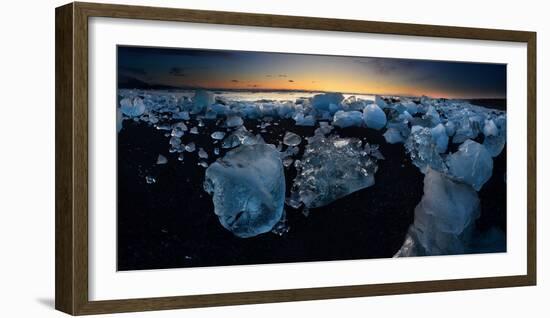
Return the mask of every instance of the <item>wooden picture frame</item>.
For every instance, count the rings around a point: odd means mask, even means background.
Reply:
[[[57,310],[76,315],[233,305],[385,295],[536,285],[536,33],[532,32],[394,23],[304,17],[162,8],[74,2],[56,9],[56,190],[56,234],[55,306]],[[527,43],[527,103],[528,107],[527,158],[527,256],[527,275],[381,284],[265,291],[133,299],[119,299],[100,301],[90,301],[88,295],[88,104],[88,21],[89,17],[103,17],[204,23],[277,28],[304,29],[466,39],[503,41]]]

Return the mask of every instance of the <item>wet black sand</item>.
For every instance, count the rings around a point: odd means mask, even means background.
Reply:
[[[129,270],[295,262],[381,258],[392,257],[402,244],[407,230],[413,220],[414,210],[423,193],[423,176],[408,158],[402,144],[391,145],[385,142],[381,132],[363,128],[335,129],[341,137],[356,137],[378,145],[386,159],[379,162],[375,185],[349,195],[327,206],[310,210],[309,216],[304,216],[301,211],[286,207],[290,231],[282,236],[270,233],[247,239],[238,238],[222,227],[214,214],[211,197],[202,189],[205,168],[198,166],[197,151],[186,154],[183,162],[177,161],[177,155],[168,153],[169,145],[165,133],[145,124],[127,120],[118,136],[118,270]],[[479,228],[486,229],[494,225],[505,231],[506,215],[506,185],[504,179],[506,163],[505,150],[494,162],[493,178],[479,192],[482,205],[482,216],[478,221]],[[315,128],[295,126],[291,120],[280,120],[278,126],[272,125],[262,135],[267,142],[278,144],[287,129],[303,136],[312,136]],[[213,150],[215,146],[209,135],[217,129],[214,122],[205,121],[207,127],[199,127],[199,135],[186,134],[182,139],[184,143],[193,141],[209,153],[208,163],[214,162]],[[288,191],[296,174],[295,168],[284,169]],[[246,120],[245,125],[250,131],[259,132],[258,121]],[[168,165],[155,165],[158,153],[168,157]],[[145,178],[148,174],[158,180],[153,184],[147,184]],[[191,119],[189,127],[196,126],[196,122]],[[300,146],[302,152],[305,144],[304,140]]]

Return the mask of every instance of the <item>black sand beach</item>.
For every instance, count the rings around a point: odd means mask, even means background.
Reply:
[[[296,262],[381,258],[392,257],[401,246],[408,228],[413,221],[414,209],[423,195],[423,175],[410,161],[402,144],[391,145],[385,142],[382,132],[364,128],[334,129],[341,137],[356,137],[373,144],[378,144],[385,159],[378,162],[379,168],[375,176],[376,182],[373,186],[351,194],[324,207],[312,209],[307,217],[298,210],[285,206],[290,231],[281,236],[270,232],[250,239],[238,238],[222,227],[213,211],[212,198],[202,189],[205,169],[198,165],[197,151],[191,153],[185,152],[183,162],[177,161],[177,154],[169,153],[168,137],[164,136],[165,132],[143,123],[126,120],[118,136],[118,270],[129,270]],[[477,225],[483,230],[494,226],[506,231],[506,150],[494,160],[493,175],[479,193],[482,211]],[[211,163],[227,151],[222,148],[219,156],[214,156],[213,149],[219,147],[209,135],[217,129],[214,121],[204,120],[205,126],[199,128],[199,135],[186,133],[182,138],[183,143],[194,142],[198,147],[203,147],[209,155],[207,162]],[[304,137],[313,135],[315,127],[295,126],[293,120],[273,120],[279,125],[270,125],[262,135],[266,142],[278,144],[287,129]],[[296,172],[292,166],[285,169],[287,196]],[[260,133],[259,121],[246,119],[244,124],[249,131]],[[166,165],[155,165],[159,153],[169,158]],[[157,183],[147,184],[145,176],[154,176]],[[187,126],[195,127],[198,123],[192,118]],[[306,141],[299,145],[302,152]]]

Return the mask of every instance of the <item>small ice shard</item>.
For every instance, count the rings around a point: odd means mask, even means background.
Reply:
[[[433,128],[431,128],[431,131],[432,139],[435,144],[436,150],[440,153],[445,153],[447,149],[448,145],[448,138],[447,133],[445,127],[441,123],[439,124]]]
[[[215,101],[214,96],[211,92],[203,90],[196,90],[193,99],[193,108],[191,112],[192,114],[196,114],[200,113],[205,110],[208,106],[212,105]]]
[[[328,111],[330,110],[330,106],[331,104],[338,105],[344,100],[344,96],[340,93],[326,93],[324,94],[319,94],[312,97],[311,101],[311,105],[316,109],[324,111]]]
[[[194,152],[196,148],[195,143],[193,142],[191,142],[185,146],[185,150],[188,152]]]
[[[292,132],[287,131],[284,136],[283,139],[283,143],[288,146],[296,146],[300,144],[302,140],[300,136]]]
[[[292,117],[295,122],[296,125],[299,126],[315,126],[316,121],[314,117],[311,115],[304,116],[303,112],[296,112]]]
[[[208,163],[204,161],[200,161],[199,163],[198,161],[198,165],[203,167],[206,168],[208,167]]]
[[[315,130],[315,134],[319,134],[326,135],[330,134],[334,128],[335,127],[331,126],[328,122],[321,122],[320,121],[319,126],[320,127]]]
[[[187,126],[182,122],[178,122],[180,123],[174,124],[170,127],[172,127],[171,136],[176,137],[182,137],[187,130]]]
[[[198,127],[203,127],[205,126],[204,122],[200,119],[198,119],[197,124]]]
[[[168,161],[168,159],[164,156],[160,154],[159,154],[157,158],[156,164],[158,165],[162,165],[167,163]]]
[[[198,134],[199,132],[198,133],[198,129],[197,127],[193,127],[190,129],[190,133],[193,134]]]
[[[385,102],[383,98],[377,95],[375,97],[375,103],[379,108],[383,108],[382,109],[387,107],[388,106],[386,102]]]
[[[422,173],[426,173],[428,167],[441,172],[445,172],[448,170],[447,166],[438,151],[432,137],[431,129],[429,128],[418,126],[413,126],[411,133],[405,143],[405,148],[410,157],[413,164],[419,168]]]
[[[234,116],[230,116],[226,119],[225,124],[226,127],[238,127],[243,125],[243,120],[240,116],[232,115]]]
[[[116,126],[117,128],[117,133],[120,132],[123,126],[123,121],[122,110],[121,112],[120,108],[117,108],[116,120],[117,120]]]
[[[281,152],[281,158],[285,158],[289,157],[294,156],[299,153],[299,148],[295,146],[291,146],[293,147],[289,147],[283,152]]]
[[[208,158],[208,154],[207,153],[203,148],[199,148],[198,154],[199,158],[206,159]]]
[[[363,114],[358,111],[345,111],[339,110],[334,115],[332,124],[339,127],[343,128],[355,126],[356,127],[361,127],[363,124]]]
[[[225,136],[225,132],[220,131],[216,131],[211,134],[211,137],[216,140],[220,140],[224,138]]]
[[[169,143],[171,146],[176,147],[180,146],[182,142],[181,143],[181,139],[175,136],[170,138]]]
[[[292,196],[296,196],[308,208],[321,207],[358,190],[374,185],[374,174],[377,170],[376,159],[368,154],[364,149],[360,140],[353,138],[341,138],[337,136],[331,136],[326,138],[321,135],[317,135],[308,139],[308,143],[301,161],[295,161],[295,166],[298,172],[292,187]]]
[[[174,119],[188,120],[190,119],[189,112],[185,111],[181,111],[181,112],[176,113],[171,117]]]
[[[288,158],[283,159],[283,166],[288,168],[288,167],[292,165],[293,161],[294,160],[290,157],[286,157]]]
[[[383,110],[376,104],[369,104],[364,108],[363,113],[364,121],[367,127],[374,129],[379,130],[385,126],[387,122],[386,116]]]
[[[486,137],[493,136],[497,136],[498,134],[498,129],[496,125],[493,120],[485,120],[484,125],[483,132]]]
[[[372,145],[368,143],[365,143],[364,150],[367,154],[379,160],[385,160],[385,158],[382,154],[379,149],[379,146],[374,144]]]
[[[232,148],[236,147],[241,144],[241,142],[237,135],[233,134],[231,134],[222,141],[221,147],[225,149]]]
[[[480,214],[480,208],[478,194],[468,185],[456,182],[439,172],[428,169],[424,178],[424,194],[420,202],[415,209],[414,222],[410,227],[404,243],[400,250],[395,255],[395,257],[437,255],[460,254],[467,252],[467,246],[470,242],[473,227]]]
[[[184,160],[184,156],[183,153],[179,153],[177,158],[179,162],[180,161],[183,161]]]
[[[383,135],[387,143],[393,144],[398,143],[403,143],[405,140],[399,131],[395,128],[388,128],[384,134]]]
[[[452,154],[447,157],[447,164],[449,168],[449,173],[455,178],[472,186],[475,190],[479,191],[485,183],[485,182],[489,180],[492,174],[493,164],[492,156],[490,154],[483,145],[471,140],[467,140],[462,144],[460,145],[458,151]]]
[[[145,177],[146,181],[147,184],[151,184],[156,183],[156,178],[155,178],[151,176],[147,176]]]
[[[215,213],[218,217],[222,226],[238,237],[247,238],[271,231],[282,217],[285,197],[285,181],[283,168],[279,153],[275,148],[265,144],[243,145],[230,151],[222,158],[211,164],[206,171],[204,186],[205,191],[212,195]]]
[[[125,98],[120,101],[120,108],[123,114],[130,117],[139,117],[145,112],[146,108],[144,104],[142,99],[139,97],[135,97],[133,100],[129,98]]]
[[[283,236],[285,234],[289,232],[290,228],[286,217],[286,213],[283,209],[283,214],[281,218],[278,223],[277,222],[271,231],[271,232],[279,236]]]
[[[220,149],[216,147],[213,151],[215,155],[219,155],[220,153]]]

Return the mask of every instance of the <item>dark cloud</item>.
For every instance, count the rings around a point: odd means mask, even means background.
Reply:
[[[143,75],[143,76],[147,75],[147,72],[142,68],[133,67],[125,66],[120,66],[120,71],[128,74],[139,75]]]
[[[169,70],[169,74],[173,76],[185,77],[186,75],[183,68],[179,67],[173,67]]]
[[[361,59],[355,60],[356,63],[366,66],[377,74],[382,75],[392,74],[392,73],[408,71],[414,68],[419,64],[413,60],[397,59],[370,58]]]
[[[293,83],[294,83],[294,80],[288,80],[288,82]]]
[[[287,75],[285,74],[279,74],[278,77],[287,77]]]
[[[234,79],[232,80],[231,81],[231,82],[236,83],[240,82],[238,81],[240,80]]]
[[[272,75],[271,74],[267,74],[266,77],[272,77]]]
[[[261,86],[257,84],[256,84],[249,84],[248,87],[256,88]]]

